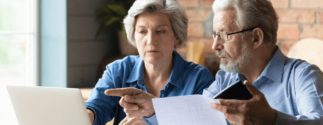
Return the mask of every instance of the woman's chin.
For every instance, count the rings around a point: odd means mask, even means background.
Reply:
[[[144,59],[145,63],[155,64],[156,63],[160,63],[159,59],[160,60],[161,59],[154,57],[148,57],[147,59],[147,57]]]

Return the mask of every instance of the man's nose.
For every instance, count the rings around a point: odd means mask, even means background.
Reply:
[[[220,37],[216,37],[216,40],[215,38],[212,46],[212,48],[213,50],[218,51],[222,50],[224,48],[222,43],[220,39],[218,38]]]

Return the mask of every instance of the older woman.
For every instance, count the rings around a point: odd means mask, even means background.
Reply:
[[[103,125],[114,117],[114,125],[119,124],[126,116],[124,108],[119,105],[119,101],[123,102],[124,99],[116,96],[107,96],[104,94],[105,90],[131,87],[141,91],[153,97],[164,97],[197,94],[201,94],[204,88],[208,87],[214,80],[213,76],[211,74],[206,68],[183,59],[174,49],[178,46],[184,43],[187,39],[187,24],[188,20],[184,10],[176,0],[137,0],[130,9],[127,16],[124,20],[124,24],[129,42],[137,48],[140,56],[128,56],[121,60],[118,60],[108,65],[105,72],[92,91],[90,96],[86,103],[85,103],[92,123],[96,125]],[[126,123],[127,120],[132,119],[129,115],[122,123]],[[152,109],[152,114],[154,113]]]

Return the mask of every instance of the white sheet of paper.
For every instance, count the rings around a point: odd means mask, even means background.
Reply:
[[[212,99],[202,95],[188,95],[186,96],[180,96],[161,98],[156,98],[152,99],[156,115],[159,125],[227,125],[225,118],[223,113],[213,109],[209,106],[211,102],[219,103],[219,101],[214,99]]]

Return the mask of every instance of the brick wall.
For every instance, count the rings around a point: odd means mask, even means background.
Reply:
[[[279,17],[278,43],[278,44],[281,48],[284,54],[287,54],[291,46],[301,39],[312,37],[315,38],[323,39],[323,0],[272,0],[273,6],[274,6]]]
[[[185,7],[188,18],[189,18],[188,31],[189,42],[198,42],[204,44],[205,48],[204,47],[205,62],[205,66],[210,70],[213,75],[215,75],[215,74],[219,68],[219,58],[216,57],[211,47],[213,43],[212,35],[211,37],[210,33],[212,30],[212,23],[213,15],[212,8],[213,0],[176,0],[179,2]],[[186,52],[185,45],[184,45],[176,50],[185,58],[186,56]]]
[[[279,22],[278,39],[277,43],[280,47],[284,54],[287,54],[291,46],[301,39],[311,37],[316,38],[323,39],[323,0],[271,0],[274,7],[279,17]],[[213,13],[212,12],[212,5],[214,0],[177,0],[185,7],[189,21],[188,30],[189,42],[197,42],[205,44],[205,65],[214,75],[218,69],[219,60],[214,54],[214,52],[211,48],[213,40],[209,33],[213,29],[210,25],[212,22]],[[186,56],[186,52],[185,45],[184,45],[176,50],[184,57]]]
[[[68,50],[68,65],[67,69],[68,71],[67,75],[69,87],[93,87],[97,81],[96,77],[97,69],[103,57],[107,55],[116,53],[115,44],[117,42],[110,37],[102,35],[102,36],[95,40],[94,38],[98,25],[95,21],[95,16],[94,12],[98,7],[100,3],[106,2],[110,0],[67,0],[67,18],[68,44],[67,42]],[[323,0],[271,0],[280,17],[280,22],[278,36],[278,44],[284,53],[287,53],[289,49],[294,43],[303,38],[312,37],[323,39]],[[209,34],[212,29],[212,20],[213,16],[212,9],[213,0],[177,0],[185,7],[189,21],[189,30],[188,34],[189,38],[189,42],[196,42],[203,43],[205,46],[204,53],[205,51],[205,66],[210,70],[212,74],[215,74],[219,68],[219,59],[214,54],[214,52],[211,48],[213,40],[210,34]],[[182,47],[178,48],[178,51],[185,59],[186,55],[185,44]]]

